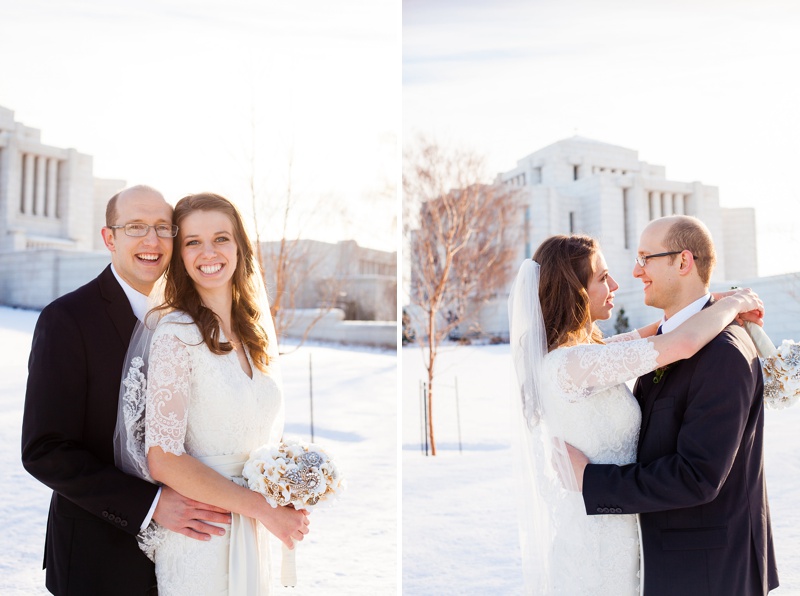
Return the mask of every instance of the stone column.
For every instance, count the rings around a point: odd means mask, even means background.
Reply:
[[[29,215],[33,213],[34,201],[34,155],[26,153],[24,154],[23,171],[23,184],[22,213]]]
[[[673,200],[674,210],[675,215],[685,215],[684,195],[676,193]]]
[[[45,201],[46,179],[46,170],[47,158],[43,156],[35,156],[35,175],[34,198],[34,214],[40,216],[45,216]]]
[[[661,193],[657,191],[651,191],[650,196],[650,206],[651,220],[657,219],[662,216],[661,207]]]
[[[663,192],[662,195],[662,202],[663,206],[662,211],[662,215],[666,216],[674,214],[673,201],[673,194],[669,192]]]
[[[54,218],[58,216],[57,209],[57,186],[58,182],[57,178],[58,166],[58,160],[54,158],[47,159],[47,173],[46,196],[46,207],[45,214],[47,217]]]

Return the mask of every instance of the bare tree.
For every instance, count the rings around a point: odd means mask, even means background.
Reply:
[[[258,161],[256,157],[256,134],[255,115],[251,123],[252,130],[251,145],[248,157],[248,179],[255,236],[256,255],[266,285],[270,290],[270,308],[279,341],[295,320],[298,294],[303,283],[312,277],[323,259],[310,253],[307,249],[308,244],[299,239],[303,224],[297,226],[297,234],[291,238],[290,225],[294,218],[301,217],[297,196],[292,189],[293,152],[289,153],[286,189],[281,199],[275,201],[265,200],[264,193],[257,183]],[[314,326],[337,305],[336,300],[341,290],[343,278],[335,275],[317,286],[323,293],[317,301],[317,312],[307,322],[296,349],[305,342]],[[270,209],[266,218],[278,223],[279,240],[275,249],[270,246],[265,249],[261,233],[263,221],[260,216],[263,208]],[[309,212],[318,211],[323,201],[320,197],[317,205],[313,205]]]
[[[428,432],[432,455],[436,454],[432,406],[436,357],[441,344],[456,327],[474,320],[480,306],[506,287],[511,275],[511,261],[516,251],[514,244],[519,223],[519,212],[514,189],[504,185],[484,183],[484,159],[472,151],[445,148],[436,143],[420,138],[416,146],[404,155],[404,172],[403,183],[405,220],[417,219],[404,229],[410,250],[411,279],[410,300],[415,307],[410,310],[417,340],[423,351],[428,380]]]

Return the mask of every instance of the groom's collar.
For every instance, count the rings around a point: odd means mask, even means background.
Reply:
[[[134,314],[141,322],[148,311],[148,297],[133,288],[125,281],[121,277],[116,271],[112,263],[111,267],[111,271],[125,293]]]
[[[668,319],[663,318],[660,326],[663,334],[674,330],[691,317],[701,311],[711,297],[710,293],[706,293],[705,295],[683,308]]]

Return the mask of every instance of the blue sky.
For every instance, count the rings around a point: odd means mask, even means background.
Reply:
[[[794,180],[800,148],[800,82],[796,74],[800,52],[800,3],[785,1],[590,0],[408,1],[403,2],[403,142],[420,132],[485,153],[491,173],[512,169],[517,160],[546,145],[576,134],[637,150],[643,161],[665,166],[668,178],[718,186],[723,207],[756,207],[760,274],[767,275],[800,269],[787,247],[800,240],[800,194]]]

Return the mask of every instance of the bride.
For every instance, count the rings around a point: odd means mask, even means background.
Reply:
[[[156,326],[151,321],[136,332],[125,362],[132,366],[124,377],[115,445],[118,462],[123,469],[171,487],[187,497],[232,511],[231,523],[222,536],[214,536],[204,542],[151,525],[141,537],[143,548],[154,560],[160,595],[231,594],[266,595],[270,588],[269,550],[266,529],[291,549],[293,540],[302,540],[309,528],[306,513],[287,507],[272,508],[261,495],[244,487],[240,474],[251,450],[265,443],[278,443],[283,429],[283,399],[277,376],[277,343],[263,285],[241,217],[234,205],[219,195],[205,193],[183,197],[175,207],[173,221],[179,228],[173,257],[165,277],[164,303],[150,312],[161,317]],[[146,392],[140,385],[142,360],[147,373]]]
[[[693,355],[735,318],[759,319],[764,307],[753,291],[743,290],[716,295],[718,302],[692,317],[690,322],[665,335],[657,334],[658,323],[604,340],[595,321],[610,319],[617,284],[610,275],[597,241],[587,236],[551,236],[540,245],[533,258],[523,262],[509,297],[510,336],[518,389],[522,399],[522,408],[517,407],[522,432],[521,475],[521,540],[526,593],[606,596],[638,595],[645,569],[640,560],[638,523],[635,515],[587,515],[564,445],[564,441],[583,451],[593,463],[627,464],[635,461],[642,412],[625,382]]]

